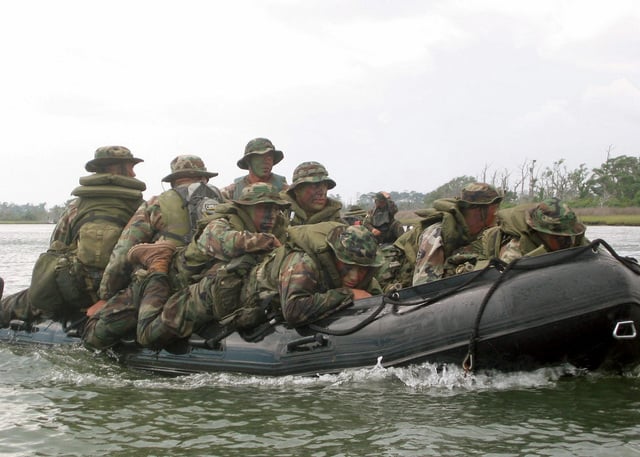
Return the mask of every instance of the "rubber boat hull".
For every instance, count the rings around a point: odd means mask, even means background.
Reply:
[[[467,369],[525,370],[565,363],[588,369],[620,369],[640,363],[640,339],[636,331],[640,326],[640,268],[632,259],[621,258],[611,250],[603,249],[598,239],[591,248],[578,248],[521,260],[506,268],[490,268],[399,291],[390,297],[373,297],[359,301],[352,307],[317,324],[312,328],[292,329],[280,324],[271,326],[258,342],[249,342],[235,332],[222,339],[211,349],[206,347],[204,338],[194,337],[178,351],[153,351],[141,348],[134,343],[122,344],[111,351],[124,364],[134,368],[172,375],[202,372],[230,372],[273,376],[333,373],[352,368],[372,367],[379,363],[384,366],[402,366],[424,362],[464,365]],[[28,330],[0,329],[0,340],[17,344],[79,344],[79,337],[68,334],[59,322],[45,321]],[[373,321],[357,330],[348,332],[368,319]]]

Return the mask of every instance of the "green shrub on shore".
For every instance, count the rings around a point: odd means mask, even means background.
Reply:
[[[580,218],[584,224],[589,225],[601,225],[624,226],[640,226],[640,215],[587,215],[585,216],[580,216]]]

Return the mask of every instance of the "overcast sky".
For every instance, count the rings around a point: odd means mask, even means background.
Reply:
[[[0,202],[63,204],[98,146],[117,144],[126,146],[146,161],[136,167],[138,177],[147,183],[146,199],[164,190],[159,180],[169,173],[169,161],[178,154],[200,154],[209,169],[220,173],[211,182],[221,188],[245,172],[235,166],[250,138],[267,136],[286,157],[273,170],[290,180],[295,166],[313,159],[324,164],[338,186],[332,191],[351,203],[358,194],[381,190],[428,192],[460,175],[478,176],[484,169],[517,171],[523,162],[534,159],[546,167],[562,157],[571,170],[583,163],[590,169],[604,162],[610,144],[614,155],[640,156],[640,1],[407,1],[397,0],[115,1],[19,0],[0,5],[0,108],[1,134]]]

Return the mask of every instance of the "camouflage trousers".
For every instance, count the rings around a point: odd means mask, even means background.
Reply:
[[[30,322],[36,319],[40,316],[40,311],[32,307],[29,297],[29,289],[25,289],[21,291],[4,297],[0,302],[0,328],[7,327],[9,326],[11,320],[17,319]]]
[[[89,319],[84,328],[83,343],[89,349],[98,350],[110,348],[124,339],[131,340],[136,339],[139,344],[145,347],[160,349],[177,340],[189,337],[197,328],[214,320],[211,308],[211,287],[214,278],[206,276],[199,282],[172,294],[169,278],[165,274],[153,273],[108,300],[104,308]]]
[[[169,296],[170,290],[168,278],[164,275],[153,275],[148,278],[140,304],[137,328],[137,342],[143,346],[156,349],[160,349],[179,339],[187,338],[199,328],[215,320],[212,309],[212,296],[211,292],[214,281],[214,276],[206,276],[199,281]]]
[[[135,336],[135,330],[137,321],[138,307],[134,299],[134,288],[130,287],[121,291],[110,299],[101,310],[88,319],[83,330],[83,345],[89,349],[96,350],[105,349],[115,345],[123,339],[133,339]]]

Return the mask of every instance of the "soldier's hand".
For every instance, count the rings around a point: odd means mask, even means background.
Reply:
[[[365,290],[361,289],[351,289],[353,296],[353,300],[357,300],[370,297],[372,296],[370,293]]]
[[[375,228],[371,228],[373,229],[371,231],[374,236],[378,236],[381,235],[381,231]]]

